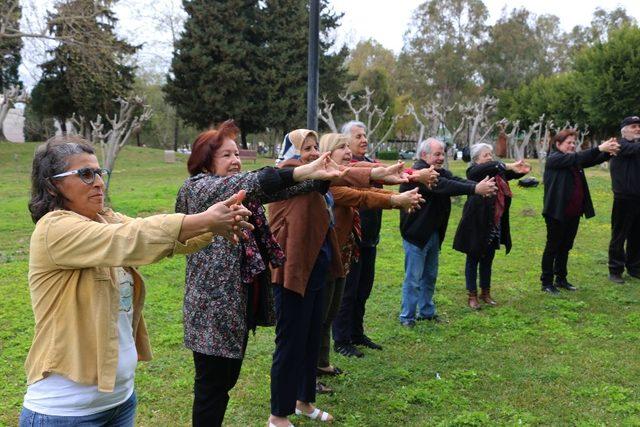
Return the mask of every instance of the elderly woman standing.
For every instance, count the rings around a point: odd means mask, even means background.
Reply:
[[[481,291],[480,300],[490,305],[497,305],[490,294],[491,282],[492,264],[496,250],[503,244],[508,255],[512,245],[510,232],[509,213],[512,194],[507,181],[522,177],[530,171],[530,166],[522,161],[507,164],[494,160],[492,145],[480,143],[472,146],[470,150],[471,163],[466,172],[467,179],[478,182],[487,177],[494,177],[497,188],[496,195],[487,197],[479,195],[469,195],[464,206],[461,220],[454,238],[454,249],[467,254],[466,258],[465,275],[469,307],[475,310],[480,309],[477,291],[477,278],[479,269]]]
[[[330,189],[334,199],[334,209],[335,227],[345,276],[336,278],[328,277],[326,282],[321,335],[321,344],[318,362],[318,375],[337,375],[341,373],[340,369],[330,364],[330,339],[331,325],[340,307],[346,276],[352,263],[358,256],[357,250],[361,232],[359,222],[355,222],[355,216],[359,207],[364,207],[372,209],[390,209],[395,208],[409,210],[419,208],[419,203],[423,201],[415,189],[402,193],[376,188],[354,188],[346,186],[335,186]],[[320,140],[320,153],[329,152],[333,161],[339,165],[347,166],[351,163],[352,155],[349,145],[350,137],[346,135],[337,133],[330,133],[322,136]],[[375,163],[363,163],[362,167],[375,167]],[[323,384],[317,389],[320,393],[323,389]]]
[[[332,208],[333,198],[327,184],[321,191],[298,196],[287,200],[269,204],[269,223],[275,237],[285,252],[287,259],[284,265],[272,271],[276,312],[276,344],[271,371],[271,415],[269,419],[269,426],[283,427],[291,425],[287,417],[294,413],[322,421],[334,420],[330,414],[315,407],[317,365],[323,304],[324,288],[329,273],[332,278],[344,277]],[[313,161],[319,157],[317,134],[312,130],[298,129],[286,135],[278,166],[284,168],[299,166]],[[400,172],[402,163],[391,167],[363,168],[350,168],[343,178],[333,181],[334,185],[354,185],[362,187],[369,186],[371,179],[388,179],[389,184],[407,180]]]
[[[244,195],[234,196],[195,215],[158,215],[145,218],[129,218],[104,207],[105,188],[110,171],[100,168],[92,147],[80,137],[66,136],[53,139],[38,147],[33,160],[31,197],[29,208],[36,227],[31,237],[29,264],[29,285],[35,320],[35,335],[25,363],[28,385],[20,418],[20,426],[45,425],[70,425],[133,426],[136,406],[134,379],[137,362],[151,360],[149,339],[142,312],[145,294],[144,280],[134,267],[155,262],[173,254],[194,251],[207,244],[213,234],[233,234],[234,227],[252,227],[241,219],[251,213],[237,204]]]
[[[199,213],[212,203],[240,190],[246,191],[245,204],[252,213],[250,220],[254,227],[240,245],[233,245],[218,236],[203,250],[187,256],[186,281],[184,304],[184,338],[186,347],[192,350],[195,368],[194,397],[192,420],[194,426],[218,426],[222,424],[229,398],[228,392],[234,387],[240,372],[248,337],[248,331],[259,325],[273,325],[274,319],[269,265],[274,268],[281,266],[285,260],[284,253],[271,234],[262,204],[313,191],[318,184],[311,181],[295,184],[306,179],[329,179],[340,172],[327,172],[324,158],[294,169],[279,169],[268,167],[248,172],[241,172],[241,162],[235,139],[240,131],[232,121],[226,121],[216,129],[203,132],[196,138],[187,164],[190,175],[179,191],[176,204],[176,212]]]
[[[593,205],[583,169],[605,162],[618,152],[620,146],[614,137],[593,148],[576,152],[576,131],[569,129],[558,132],[552,139],[551,154],[547,157],[544,176],[544,190],[543,213],[547,228],[547,239],[542,259],[542,272],[541,277],[542,291],[554,295],[559,293],[558,287],[571,291],[577,290],[567,279],[567,266],[568,256],[576,236],[581,215],[587,218],[595,216]]]

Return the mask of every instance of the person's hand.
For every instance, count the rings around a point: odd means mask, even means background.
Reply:
[[[414,170],[412,174],[408,176],[409,180],[415,182],[419,182],[430,188],[437,183],[438,178],[439,174],[432,164],[429,168],[425,168],[417,170]]]
[[[226,200],[221,202],[216,203],[207,209],[204,213],[207,221],[208,231],[221,236],[234,243],[238,242],[240,238],[246,239],[246,235],[242,231],[246,229],[251,230],[255,228],[247,221],[252,212],[241,204],[246,195],[245,190],[241,190]]]
[[[415,210],[420,209],[420,204],[425,202],[424,198],[418,192],[418,188],[414,188],[414,189],[404,192],[397,194],[395,194],[390,197],[392,206],[397,208],[402,209],[409,213]]]
[[[370,179],[376,181],[380,181],[384,183],[384,184],[395,185],[402,183],[408,182],[408,178],[406,173],[404,173],[404,162],[400,161],[394,165],[386,167],[375,167],[371,169]]]
[[[495,195],[497,191],[497,187],[495,183],[495,178],[487,176],[475,186],[475,193],[482,196],[486,197]]]
[[[530,172],[531,170],[531,165],[527,163],[523,160],[519,160],[519,161],[512,163],[506,165],[508,170],[509,169],[520,174],[526,174]]]
[[[342,176],[345,172],[341,171],[339,167],[330,157],[330,152],[325,152],[319,156],[319,158],[310,163],[296,167],[293,172],[293,179],[297,182],[310,179],[321,180],[330,180]]]
[[[619,143],[615,137],[613,137],[604,142],[598,146],[599,151],[608,153],[613,156],[615,156],[618,154],[620,147]]]

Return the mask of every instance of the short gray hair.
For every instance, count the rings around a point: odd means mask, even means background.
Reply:
[[[365,130],[366,132],[367,127],[363,122],[355,120],[353,120],[344,124],[341,129],[341,133],[344,134],[350,134],[352,128],[355,127],[359,127]]]
[[[427,139],[420,142],[417,150],[415,156],[416,159],[421,159],[422,155],[431,153],[431,143],[435,142],[439,144],[444,151],[446,147],[445,143],[441,141],[436,138],[431,137]]]
[[[478,143],[471,146],[470,149],[471,164],[476,164],[476,162],[479,156],[483,150],[486,150],[493,151],[493,147],[489,144],[485,143]]]

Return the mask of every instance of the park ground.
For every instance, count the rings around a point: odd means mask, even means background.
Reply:
[[[336,394],[318,397],[318,406],[333,413],[339,426],[370,426],[581,425],[590,426],[613,425],[640,426],[640,280],[630,279],[624,287],[607,281],[607,249],[610,230],[609,221],[612,198],[608,171],[593,167],[587,174],[597,216],[582,222],[569,263],[570,280],[580,291],[553,297],[540,293],[540,261],[546,233],[541,214],[543,187],[524,189],[512,185],[514,196],[511,213],[514,248],[507,257],[502,249],[495,258],[492,293],[500,305],[474,312],[467,309],[464,282],[464,256],[451,248],[464,199],[454,200],[449,229],[442,250],[436,297],[439,311],[450,323],[438,324],[420,322],[414,330],[400,327],[397,319],[403,275],[403,252],[398,230],[398,211],[385,212],[377,263],[376,278],[366,317],[367,334],[385,347],[383,352],[367,350],[363,359],[348,359],[332,353],[333,362],[348,374],[327,381]],[[16,426],[25,387],[23,363],[32,339],[33,321],[27,283],[29,237],[33,227],[27,208],[31,159],[36,145],[0,143],[0,425]],[[182,344],[182,304],[185,258],[177,257],[141,269],[148,282],[145,312],[154,350],[154,361],[138,365],[136,388],[139,400],[137,426],[186,426],[190,424],[193,372],[191,354]],[[111,189],[113,208],[130,216],[172,212],[176,193],[186,175],[186,159],[180,156],[176,164],[164,164],[161,150],[126,147],[116,163]],[[273,342],[273,328],[264,328],[251,335],[241,377],[233,390],[225,424],[231,426],[263,426],[269,414],[269,373]],[[270,159],[259,159],[256,165],[245,164],[245,170],[273,163]],[[463,175],[465,166],[461,161],[452,163],[452,171]],[[294,417],[294,424],[307,426],[320,424]],[[536,163],[532,175],[540,177]]]

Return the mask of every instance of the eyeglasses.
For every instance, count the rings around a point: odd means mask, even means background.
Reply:
[[[79,177],[85,184],[90,185],[94,183],[96,175],[100,176],[107,185],[109,180],[111,171],[107,169],[101,168],[96,169],[88,168],[78,169],[69,171],[52,176],[53,179],[60,178],[72,175],[78,175]]]

